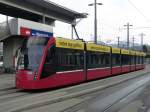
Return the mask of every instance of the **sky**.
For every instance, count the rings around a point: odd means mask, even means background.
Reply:
[[[140,43],[141,39],[139,35],[140,33],[144,33],[145,34],[144,39],[144,43],[146,44],[150,44],[150,15],[149,11],[150,9],[149,4],[150,6],[150,0],[98,0],[96,1],[104,4],[97,7],[98,31],[98,40],[105,42],[117,42],[117,37],[120,37],[121,42],[122,41],[126,41],[127,36],[127,32],[126,27],[123,26],[128,22],[132,25],[133,25],[130,30],[130,40],[131,42],[134,35],[135,41],[136,43]],[[88,41],[93,40],[94,36],[94,7],[90,7],[87,5],[94,2],[94,0],[51,0],[51,1],[75,11],[82,13],[88,13],[88,17],[87,18],[82,20],[76,27],[79,35],[83,39]],[[60,37],[71,38],[71,25],[57,21],[55,25],[54,31],[54,35]],[[7,17],[0,15],[0,22],[4,20]]]
[[[146,27],[150,27],[150,16],[149,11],[150,9],[149,4],[150,6],[150,1],[148,0],[98,0],[96,1],[104,4],[99,6],[98,7],[98,17],[97,15],[98,23],[98,40],[105,41],[112,41],[116,42],[117,40],[118,35],[122,41],[126,41],[127,36],[127,32],[126,27],[123,26],[128,22],[132,25],[133,25],[130,30],[130,41],[132,41],[133,35],[136,43],[140,43],[141,39],[139,35],[140,33],[144,33],[145,34],[144,39],[144,43],[149,44],[150,44],[150,28],[146,28]],[[77,26],[77,30],[79,34],[80,37],[85,39],[86,40],[92,40],[94,35],[94,21],[93,23],[94,17],[94,11],[93,7],[89,7],[88,4],[94,2],[94,0],[53,0],[53,2],[57,3],[73,10],[77,11],[81,13],[89,13],[88,18],[87,18],[81,21]],[[60,32],[60,34],[57,32],[60,35],[70,37],[71,28],[72,27],[68,26],[64,29],[62,23],[56,23],[56,30]],[[59,31],[57,25],[59,24],[60,25],[61,24],[60,30]],[[65,34],[64,32],[68,32],[69,33]]]

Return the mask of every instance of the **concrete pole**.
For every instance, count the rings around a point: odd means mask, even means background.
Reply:
[[[127,46],[129,49],[129,23],[127,23]]]
[[[43,14],[42,23],[45,24],[45,16]]]
[[[11,31],[9,25],[9,16],[6,15],[6,17],[7,27],[10,34],[11,34]]]
[[[132,37],[133,43],[133,51],[134,49],[134,45],[135,37],[134,36]]]
[[[73,25],[71,25],[71,38],[73,39],[74,34],[73,29]]]
[[[141,49],[143,52],[143,38],[145,35],[146,34],[143,33],[139,34],[141,37]]]
[[[129,37],[130,35],[129,34],[130,26],[134,26],[132,25],[130,25],[129,22],[125,25],[123,25],[127,27],[127,47],[129,50]]]
[[[94,21],[94,42],[96,45],[97,41],[97,0],[95,0],[94,3],[94,10],[95,14]]]
[[[42,22],[44,24],[46,23],[46,17],[45,17],[45,13],[43,13],[43,15],[42,15]],[[45,12],[45,11],[44,11]]]
[[[120,45],[120,37],[117,37],[118,41],[118,48]]]

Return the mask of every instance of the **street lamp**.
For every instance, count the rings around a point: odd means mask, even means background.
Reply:
[[[97,3],[97,0],[94,0],[94,3],[87,5],[90,6],[94,6],[94,43],[97,43],[97,5],[104,5],[101,3]]]

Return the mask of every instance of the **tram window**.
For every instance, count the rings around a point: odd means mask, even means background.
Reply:
[[[115,66],[120,66],[121,60],[120,54],[112,54],[112,64],[113,68]]]
[[[130,56],[131,58],[130,57],[131,63],[131,65],[135,64],[135,56]]]
[[[95,68],[106,67],[110,66],[110,54],[109,53],[105,53],[91,52],[87,52],[87,66],[88,70],[90,68]]]
[[[128,55],[122,55],[122,65],[129,65],[130,63],[130,56]]]
[[[83,51],[71,49],[57,48],[56,51],[56,63],[57,67],[56,70],[57,72],[64,71],[68,71],[72,70],[83,69],[84,58]]]
[[[136,64],[140,64],[141,62],[141,57],[140,56],[136,56]]]
[[[140,56],[138,56],[138,64],[140,64]]]
[[[142,55],[142,64],[144,64],[144,57]]]
[[[138,61],[137,59],[139,65],[140,63],[140,56],[138,56]]]
[[[50,76],[50,75],[55,73],[56,72],[55,67],[56,69],[55,60],[55,46],[53,46],[49,48],[47,54],[45,62],[43,68],[41,78],[44,78]]]
[[[143,56],[141,56],[141,64],[143,64],[144,63]]]
[[[141,59],[139,55],[138,64],[140,64],[140,61]]]
[[[140,64],[142,64],[142,56],[140,56]]]
[[[135,55],[135,63],[138,64],[138,60],[137,62],[138,58],[137,55],[136,57]]]
[[[138,64],[141,64],[141,57],[139,55]]]

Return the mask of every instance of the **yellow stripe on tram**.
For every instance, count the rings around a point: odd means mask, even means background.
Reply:
[[[80,40],[73,40],[61,38],[56,38],[56,47],[64,48],[73,49],[84,50],[84,43]]]
[[[87,43],[87,51],[91,51],[104,52],[110,52],[110,47],[106,46],[100,45],[89,43]]]

